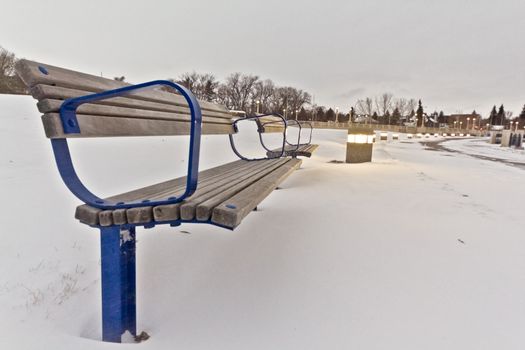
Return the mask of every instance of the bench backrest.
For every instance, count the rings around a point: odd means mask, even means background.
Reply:
[[[128,95],[81,105],[77,111],[77,118],[80,129],[80,134],[65,134],[63,128],[59,113],[60,107],[65,99],[71,98],[123,87],[130,85],[123,82],[61,68],[28,60],[19,60],[16,66],[17,74],[27,86],[32,96],[38,100],[38,110],[43,113],[42,118],[47,138],[83,137],[132,136],[153,136],[186,135],[190,134],[190,110],[186,101],[183,96],[162,90],[147,90]],[[234,117],[227,108],[221,105],[203,101],[199,101],[202,113],[202,134],[231,134],[235,132],[232,123]]]

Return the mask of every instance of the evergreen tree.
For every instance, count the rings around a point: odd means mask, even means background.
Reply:
[[[398,108],[396,107],[393,111],[391,118],[391,121],[394,125],[399,123],[401,119],[401,114]]]
[[[502,104],[499,109],[497,113],[497,118],[498,124],[496,125],[504,125],[505,121],[505,112],[503,104]]]
[[[335,113],[333,109],[331,108],[329,108],[326,113],[326,120],[329,121],[335,121]]]
[[[348,114],[342,113],[340,113],[339,116],[339,122],[344,123],[348,122],[349,120],[350,115],[347,113]]]
[[[309,113],[306,111],[304,107],[301,107],[301,108],[298,114],[298,120],[308,120]]]
[[[326,122],[327,120],[325,112],[323,107],[319,106],[321,107],[317,107],[316,114],[316,121]]]
[[[387,110],[384,116],[384,118],[388,125],[392,124],[391,123],[391,120],[392,118],[389,110]]]
[[[495,105],[494,105],[490,113],[489,120],[489,124],[492,125],[496,125],[497,114],[496,107]]]
[[[377,112],[374,111],[373,116],[372,114],[372,119],[376,120],[377,121],[378,120],[378,116]]]
[[[421,120],[421,126],[425,126],[423,115],[424,112],[421,100],[421,98],[418,103],[418,107],[416,112],[417,120],[416,126],[418,125],[420,120]]]

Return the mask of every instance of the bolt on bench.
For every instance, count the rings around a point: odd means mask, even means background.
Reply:
[[[22,59],[16,66],[17,73],[30,90],[31,95],[38,100],[38,110],[43,113],[42,119],[46,136],[50,138],[59,172],[66,185],[84,204],[77,207],[75,217],[81,222],[101,231],[102,319],[103,341],[118,342],[126,331],[136,336],[135,237],[136,226],[150,228],[162,224],[177,226],[183,223],[197,223],[210,224],[233,230],[266,197],[301,164],[301,160],[285,156],[284,144],[280,152],[276,151],[274,156],[254,161],[245,158],[210,169],[199,172],[200,134],[228,134],[233,148],[237,155],[232,136],[236,131],[236,118],[223,106],[207,102],[197,101],[190,91],[176,83],[160,80],[134,85]],[[97,196],[87,189],[76,174],[68,147],[67,138],[91,137],[144,136],[165,136],[170,135],[190,135],[187,176],[155,184],[104,199]],[[286,134],[286,121],[282,125],[272,131]],[[178,94],[153,88],[173,88]],[[247,117],[261,123],[257,117]]]

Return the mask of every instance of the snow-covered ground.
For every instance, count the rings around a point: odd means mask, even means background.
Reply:
[[[147,331],[152,337],[138,346],[100,343],[99,232],[75,221],[73,215],[77,201],[62,184],[53,163],[49,142],[45,138],[32,98],[0,95],[0,187],[2,192],[0,258],[0,349],[104,349],[133,346],[152,349],[525,349],[525,300],[524,169],[461,154],[428,150],[415,140],[376,143],[372,163],[354,165],[329,163],[333,160],[344,160],[346,136],[345,131],[315,130],[313,141],[320,144],[318,152],[269,197],[233,232],[206,225],[187,225],[138,231],[138,329]],[[77,141],[73,145],[80,172],[95,191],[110,194],[182,174],[184,161],[180,153],[185,137]],[[206,136],[203,141],[202,162],[208,167],[234,159],[225,136]]]
[[[487,144],[487,139],[483,138],[481,139],[455,140],[448,141],[443,146],[448,149],[474,155],[489,157],[496,159],[503,160],[525,164],[525,150],[512,147],[501,147],[501,145],[495,144]]]

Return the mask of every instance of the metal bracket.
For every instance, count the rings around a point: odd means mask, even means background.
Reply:
[[[57,165],[61,176],[66,185],[75,196],[88,205],[101,209],[115,209],[139,207],[146,205],[151,206],[177,203],[190,196],[194,193],[197,187],[201,132],[202,115],[200,106],[194,95],[183,86],[166,80],[156,80],[140,84],[127,86],[120,88],[78,97],[65,100],[60,109],[60,114],[65,134],[77,134],[81,132],[76,115],[76,111],[79,106],[85,103],[93,102],[130,94],[157,86],[168,86],[179,92],[187,101],[191,113],[190,130],[190,139],[189,156],[186,189],[180,197],[170,197],[166,199],[152,201],[146,200],[113,203],[98,197],[87,189],[77,175],[71,159],[67,139],[52,139],[51,141]]]

